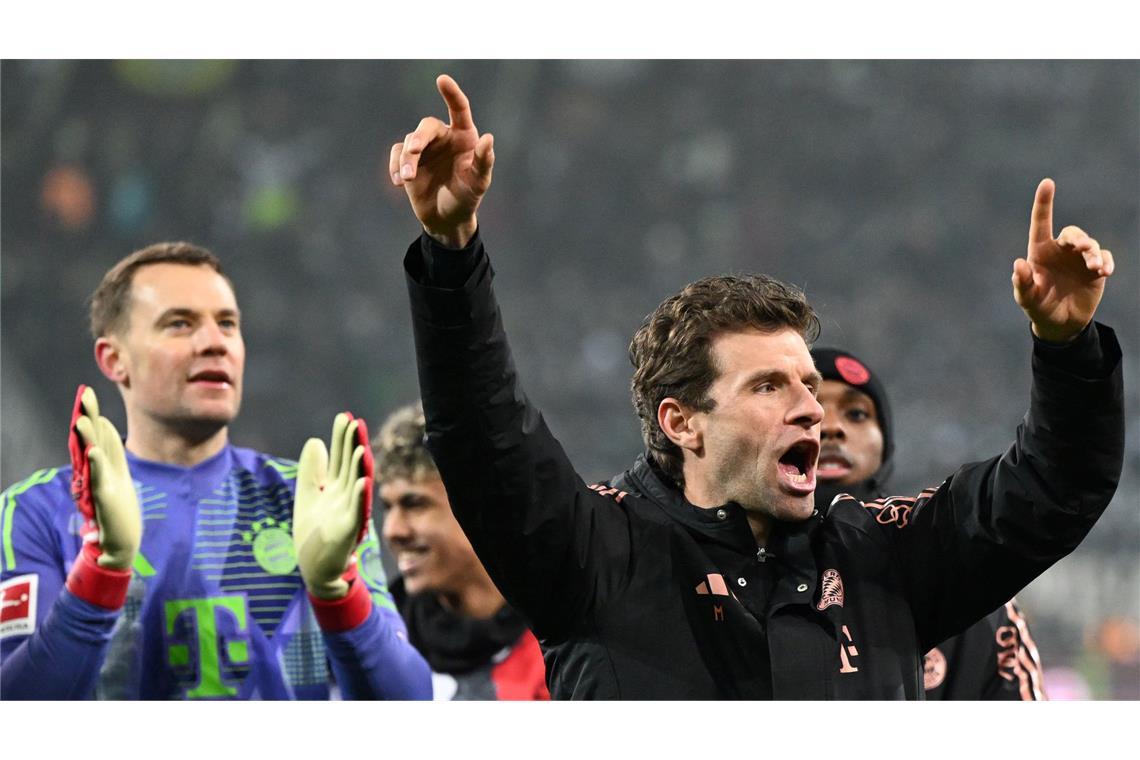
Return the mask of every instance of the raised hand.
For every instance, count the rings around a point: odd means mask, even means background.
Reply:
[[[455,248],[463,248],[474,234],[477,227],[476,212],[491,182],[494,159],[493,137],[489,132],[480,136],[473,121],[468,98],[450,76],[440,74],[435,83],[447,106],[450,124],[446,124],[434,117],[424,117],[414,131],[391,148],[389,170],[393,185],[404,186],[414,212],[428,234],[445,245]]]
[[[80,386],[73,415],[71,448],[74,471],[80,476],[73,479],[74,495],[84,516],[95,521],[99,533],[91,536],[99,550],[96,561],[99,566],[119,570],[129,569],[139,548],[142,534],[141,512],[120,436],[113,424],[101,415],[96,395],[92,387]]]
[[[1112,252],[1100,248],[1099,243],[1078,227],[1066,226],[1054,240],[1052,216],[1055,185],[1051,179],[1043,179],[1037,188],[1030,224],[1027,256],[1014,262],[1012,279],[1014,298],[1030,319],[1034,334],[1047,341],[1061,343],[1072,340],[1092,319],[1102,297],[1107,279],[1115,271]]]
[[[363,420],[354,420],[349,414],[341,413],[335,417],[331,437],[331,455],[321,439],[311,438],[306,442],[299,460],[293,515],[293,537],[302,578],[311,594],[322,599],[344,598],[350,587],[342,576],[348,568],[354,551],[367,525],[372,483],[372,462]]]

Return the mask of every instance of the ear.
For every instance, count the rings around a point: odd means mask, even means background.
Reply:
[[[682,449],[694,452],[700,452],[703,447],[703,417],[689,408],[682,402],[672,397],[667,397],[660,402],[657,412],[657,421],[662,430],[670,440]]]
[[[96,340],[94,347],[95,360],[97,365],[106,378],[117,384],[129,386],[129,363],[119,342],[115,337],[101,337]]]

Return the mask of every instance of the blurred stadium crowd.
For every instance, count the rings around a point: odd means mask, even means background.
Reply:
[[[244,410],[233,429],[236,443],[292,456],[342,408],[376,421],[418,393],[401,257],[418,232],[402,194],[385,178],[389,149],[421,114],[441,111],[431,83],[438,72],[452,73],[476,103],[476,120],[496,137],[496,185],[480,215],[521,377],[586,480],[600,480],[625,468],[642,446],[628,396],[627,341],[648,310],[684,283],[708,274],[758,269],[803,286],[824,321],[822,344],[841,344],[873,363],[888,386],[897,420],[896,492],[909,493],[937,483],[961,464],[1004,450],[1027,404],[1029,345],[1027,324],[1010,296],[1010,262],[1023,253],[1033,190],[1044,175],[1058,181],[1056,225],[1080,224],[1116,253],[1118,268],[1098,315],[1118,331],[1124,348],[1129,457],[1116,499],[1083,546],[1020,595],[1044,659],[1050,697],[1140,697],[1140,426],[1140,299],[1140,64],[1135,62],[269,61],[5,61],[0,69],[3,192],[0,201],[2,357],[2,487],[46,465],[64,461],[67,417],[76,384],[87,381],[109,400],[116,393],[96,372],[85,327],[85,300],[106,268],[130,251],[157,240],[187,239],[215,250],[237,286],[249,354]],[[121,425],[121,411],[110,401],[109,416]]]

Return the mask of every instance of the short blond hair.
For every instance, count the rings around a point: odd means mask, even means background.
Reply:
[[[377,482],[383,483],[402,478],[412,481],[438,476],[438,470],[424,442],[426,425],[422,402],[418,401],[397,409],[389,415],[372,441]]]

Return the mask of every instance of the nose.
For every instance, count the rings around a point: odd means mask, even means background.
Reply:
[[[824,417],[824,409],[816,397],[806,385],[799,385],[797,395],[790,413],[792,423],[805,428],[810,428],[820,423]]]
[[[411,533],[410,527],[401,510],[397,505],[385,510],[382,527],[382,533],[385,540],[392,545],[409,540]]]
[[[226,335],[218,324],[214,320],[206,319],[201,324],[195,335],[197,352],[204,355],[225,355],[229,350],[226,339]]]
[[[835,411],[825,411],[821,427],[821,440],[828,441],[826,440],[844,441],[846,437],[845,431],[842,421],[842,415]]]

